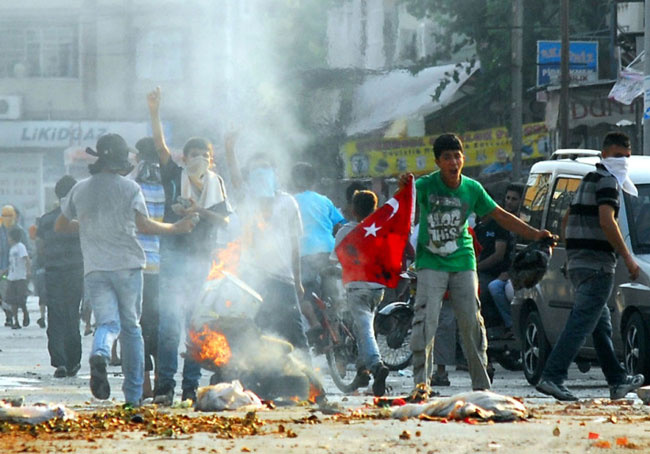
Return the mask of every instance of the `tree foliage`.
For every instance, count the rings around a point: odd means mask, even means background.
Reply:
[[[476,82],[476,90],[467,104],[467,123],[463,126],[475,128],[508,124],[510,111],[511,47],[512,0],[402,0],[407,6],[409,12],[417,17],[429,17],[438,23],[445,32],[436,34],[435,39],[437,46],[436,53],[419,64],[426,67],[451,58],[461,46],[472,45],[475,50],[475,57],[480,61],[481,69]],[[535,0],[524,0],[523,80],[525,89],[536,85],[536,44],[538,40],[560,40],[560,3]],[[608,16],[612,0],[582,0],[571,2],[570,33],[572,40],[599,40],[601,76],[612,77],[607,72],[609,60],[608,50]]]

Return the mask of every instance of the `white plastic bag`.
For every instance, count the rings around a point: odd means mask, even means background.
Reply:
[[[6,421],[24,424],[38,424],[58,417],[65,420],[72,419],[76,419],[76,414],[62,405],[37,405],[13,407],[4,402],[0,401],[0,421]]]
[[[202,387],[197,390],[197,401],[194,409],[200,411],[215,411],[245,409],[259,409],[264,407],[259,397],[251,391],[243,389],[242,385],[237,379],[229,383],[220,383],[213,385]]]

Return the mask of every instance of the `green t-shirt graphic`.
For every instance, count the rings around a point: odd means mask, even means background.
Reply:
[[[471,235],[468,231],[468,217],[473,213],[484,216],[494,210],[497,205],[480,183],[466,176],[461,176],[461,183],[457,189],[451,189],[443,183],[439,170],[416,180],[416,199],[420,211],[418,240],[416,251],[416,268],[452,272],[476,270],[476,262]]]

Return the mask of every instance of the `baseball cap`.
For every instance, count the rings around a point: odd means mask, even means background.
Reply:
[[[86,149],[87,154],[99,157],[97,162],[102,168],[114,171],[128,171],[132,170],[133,166],[128,159],[129,153],[138,153],[135,149],[129,147],[125,140],[118,134],[111,133],[100,136],[96,145],[96,151],[89,148]]]

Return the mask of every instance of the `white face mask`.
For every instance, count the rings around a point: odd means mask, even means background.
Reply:
[[[209,160],[204,157],[198,156],[192,158],[188,160],[186,166],[186,170],[189,176],[196,179],[199,179],[203,177],[207,171],[209,167]]]
[[[601,160],[601,162],[604,166],[617,180],[624,191],[634,196],[638,196],[638,191],[628,174],[629,166],[629,158],[623,157],[609,157]]]

